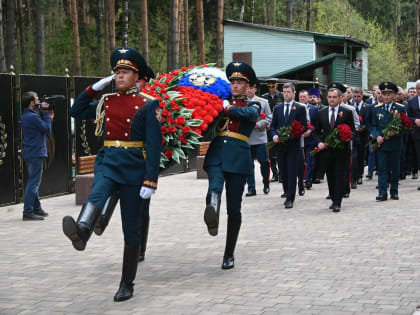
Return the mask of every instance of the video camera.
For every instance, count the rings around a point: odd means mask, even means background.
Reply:
[[[45,95],[39,99],[40,103],[39,104],[39,109],[42,111],[47,111],[54,110],[56,103],[57,100],[65,100],[65,96],[63,95],[55,95],[47,96]],[[43,103],[49,104],[47,106],[44,104]]]

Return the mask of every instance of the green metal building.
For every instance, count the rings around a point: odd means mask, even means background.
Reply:
[[[234,60],[240,60],[251,64],[255,70],[258,77],[273,77],[296,80],[315,81],[326,85],[331,82],[336,81],[347,84],[353,87],[360,87],[368,90],[368,42],[345,36],[304,31],[279,27],[241,22],[230,20],[224,20],[224,65]]]

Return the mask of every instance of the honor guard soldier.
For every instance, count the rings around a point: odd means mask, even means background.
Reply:
[[[392,121],[395,116],[405,112],[405,105],[393,102],[394,94],[398,92],[398,88],[394,83],[386,81],[381,83],[379,87],[382,93],[383,103],[380,103],[374,107],[372,114],[372,127],[371,134],[378,144],[378,187],[379,193],[375,200],[379,201],[383,201],[387,200],[388,172],[389,170],[391,173],[391,184],[390,191],[391,199],[398,200],[398,182],[400,174],[400,155],[402,148],[402,134],[397,134],[393,131],[388,132],[389,139],[385,141],[382,130]]]
[[[77,97],[70,111],[72,117],[83,120],[96,118],[96,136],[104,136],[104,145],[99,151],[96,157],[94,172],[94,180],[91,192],[83,206],[77,220],[69,216],[63,217],[63,232],[71,241],[75,249],[84,250],[94,228],[101,230],[105,228],[101,214],[107,207],[106,203],[111,196],[119,196],[124,237],[124,247],[122,276],[119,288],[113,299],[117,302],[132,298],[141,241],[140,229],[145,216],[146,202],[157,188],[161,150],[161,135],[160,112],[158,101],[148,95],[139,92],[135,85],[138,78],[143,72],[146,66],[145,59],[135,50],[127,47],[116,49],[111,55],[111,66],[115,73],[115,81],[118,92],[103,95],[99,103],[92,103],[93,98],[111,81],[112,77],[105,78],[90,86]]]
[[[260,115],[261,105],[256,102],[248,102],[246,92],[250,85],[256,83],[256,76],[254,71],[247,63],[236,61],[229,64],[226,69],[226,74],[231,83],[231,98],[225,101],[223,106],[225,116],[219,125],[217,135],[212,141],[205,157],[204,168],[208,175],[209,182],[204,219],[210,235],[215,236],[218,231],[221,196],[225,182],[226,188],[226,199],[228,219],[227,226],[226,246],[223,258],[222,269],[230,269],[234,267],[234,251],[241,225],[241,205],[243,192],[247,177],[252,173],[253,163],[248,139]]]
[[[254,130],[250,134],[248,142],[251,147],[251,155],[253,160],[257,159],[260,165],[261,174],[263,179],[263,190],[264,194],[268,194],[270,191],[269,182],[270,164],[267,147],[267,129],[271,122],[271,111],[267,100],[263,98],[256,96],[257,86],[256,83],[251,85],[247,92],[248,101],[252,101],[259,102],[261,106],[261,111],[259,119],[255,124]],[[252,170],[252,174],[247,177],[248,192],[246,194],[247,197],[256,195],[255,173],[253,166]]]
[[[277,90],[279,80],[276,78],[271,78],[266,81],[267,87],[269,91],[261,96],[268,100],[271,112],[273,112],[275,106],[283,102],[284,98],[282,93]],[[281,177],[277,168],[277,163],[275,154],[275,150],[273,147],[269,152],[270,165],[272,170],[273,174],[271,181],[273,182],[277,181],[281,182]],[[271,133],[272,132],[268,131],[268,141],[272,141]]]

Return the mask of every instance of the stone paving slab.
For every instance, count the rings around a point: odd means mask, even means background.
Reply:
[[[75,195],[67,195],[42,200],[43,207],[51,215],[42,222],[22,221],[22,204],[0,207],[0,314],[199,314],[206,315],[229,314],[410,314],[420,302],[420,236],[419,181],[408,179],[401,182],[400,201],[376,202],[376,177],[353,190],[349,199],[343,199],[342,212],[333,214],[328,208],[331,203],[325,199],[327,192],[326,182],[315,186],[302,197],[297,196],[294,209],[284,209],[281,184],[273,183],[270,195],[262,195],[261,178],[257,178],[257,196],[243,199],[243,223],[235,256],[235,269],[226,271],[220,269],[225,241],[226,218],[225,196],[223,200],[220,231],[217,237],[209,236],[203,221],[204,199],[207,188],[207,180],[197,180],[195,172],[160,178],[158,191],[153,197],[151,204],[151,222],[148,248],[145,262],[140,264],[133,299],[122,303],[113,303],[113,297],[120,281],[123,244],[120,215],[117,210],[105,233],[100,237],[93,235],[84,252],[75,251],[60,229],[63,215],[78,215],[80,207],[75,205]]]

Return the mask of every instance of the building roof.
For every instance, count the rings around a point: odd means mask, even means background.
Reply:
[[[296,34],[309,35],[313,35],[316,41],[324,42],[328,41],[333,42],[351,42],[354,46],[358,46],[367,48],[371,45],[366,41],[359,40],[348,36],[322,33],[300,30],[288,28],[272,26],[259,24],[256,24],[225,19],[223,22],[224,25],[231,25],[248,27],[253,28],[270,30],[274,31],[292,33]]]
[[[295,73],[296,72],[304,69],[306,70],[310,70],[315,69],[323,65],[328,63],[332,60],[337,57],[346,57],[342,54],[333,53],[315,60],[286,70],[272,75],[272,77],[276,77],[277,78],[281,76],[285,76],[291,73]]]

